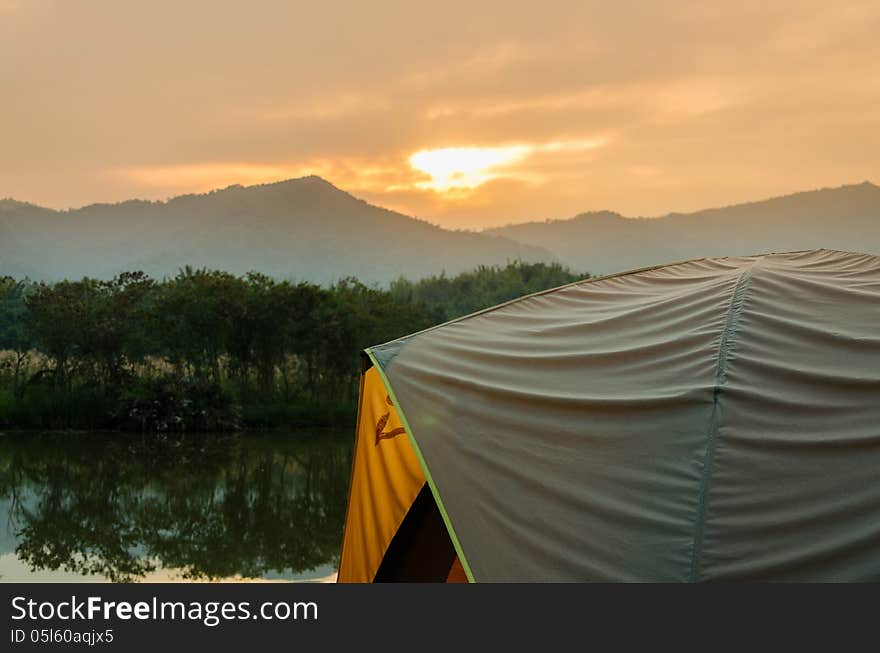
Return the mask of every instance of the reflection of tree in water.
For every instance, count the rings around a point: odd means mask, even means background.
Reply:
[[[83,437],[33,436],[0,439],[0,496],[12,500],[12,518],[19,536],[18,557],[33,568],[99,574],[116,581],[132,580],[159,567],[180,569],[190,578],[214,578],[238,575],[256,578],[272,571],[298,573],[338,559],[350,466],[350,441],[327,434],[308,438],[287,434],[171,443],[98,436]],[[24,500],[24,494],[36,495],[33,500]]]

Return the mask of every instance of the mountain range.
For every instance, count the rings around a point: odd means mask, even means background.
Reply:
[[[515,224],[486,232],[547,249],[572,269],[601,274],[692,258],[753,254],[823,248],[880,254],[880,187],[865,181],[860,184],[798,193],[766,200],[684,214],[673,213],[659,218],[628,218],[609,211],[585,213],[570,219]]]
[[[314,176],[249,187],[233,186],[203,194],[183,195],[161,203],[135,200],[114,204],[96,204],[69,211],[57,211],[11,200],[0,200],[0,275],[50,280],[86,276],[105,278],[126,270],[142,270],[156,277],[175,274],[182,266],[206,267],[240,274],[255,270],[277,277],[328,283],[351,275],[368,282],[386,282],[403,275],[412,278],[445,271],[451,275],[484,264],[494,264],[516,259],[532,261],[552,259],[551,253],[492,234],[447,230],[414,218],[369,204]]]
[[[0,200],[0,274],[42,280],[91,276],[105,279],[125,270],[142,270],[156,277],[173,275],[183,266],[215,268],[241,274],[253,269],[277,277],[328,283],[350,275],[371,283],[385,283],[401,275],[414,279],[443,272],[454,274],[484,264],[502,264],[509,261],[558,261],[579,272],[600,274],[695,257],[750,254],[824,247],[880,254],[880,187],[867,183],[805,192],[767,200],[685,214],[671,214],[657,218],[630,218],[608,211],[585,213],[570,219],[517,224],[481,232],[453,231],[365,202],[315,176],[248,187],[238,186],[156,202],[137,200],[59,211],[9,199]]]

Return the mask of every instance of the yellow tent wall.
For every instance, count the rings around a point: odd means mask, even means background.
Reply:
[[[372,582],[391,541],[426,480],[397,412],[376,368],[372,367],[362,375],[356,439],[348,506],[338,578],[338,582]]]

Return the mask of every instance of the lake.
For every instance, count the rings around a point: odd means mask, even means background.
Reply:
[[[0,434],[0,582],[72,581],[301,581],[331,579],[337,568],[348,491],[353,435],[352,431],[312,431],[188,437],[182,440],[161,439],[154,436],[96,433]]]

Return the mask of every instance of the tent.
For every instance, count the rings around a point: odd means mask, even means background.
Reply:
[[[350,493],[339,572],[340,582],[420,580],[534,581],[880,580],[880,257],[825,250],[733,258],[700,259],[587,280],[532,295],[366,350]]]

